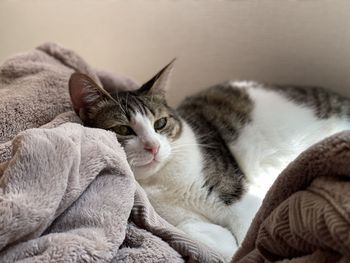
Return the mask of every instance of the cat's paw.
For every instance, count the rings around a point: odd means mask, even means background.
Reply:
[[[225,258],[226,262],[230,262],[234,254],[238,248],[234,237],[231,232],[227,229],[219,225],[214,224],[201,221],[187,221],[180,223],[177,227],[179,228],[189,235],[193,239],[204,244],[218,252]]]

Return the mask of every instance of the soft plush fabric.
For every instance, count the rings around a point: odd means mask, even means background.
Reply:
[[[0,143],[6,142],[13,138],[19,132],[29,128],[36,128],[49,122],[55,118],[58,114],[72,110],[71,104],[68,91],[68,83],[70,76],[74,71],[78,71],[87,74],[96,81],[99,85],[110,86],[123,90],[130,89],[134,89],[138,87],[136,83],[127,77],[120,75],[115,76],[105,71],[95,71],[78,55],[74,52],[52,43],[46,43],[29,52],[16,55],[4,62],[0,69]],[[9,156],[9,152],[4,150],[4,146],[0,146],[0,157],[4,158]]]
[[[112,132],[84,127],[71,108],[68,92],[68,80],[73,71],[85,72],[102,85],[122,89],[134,89],[139,86],[128,78],[94,70],[75,53],[55,44],[47,43],[30,52],[17,55],[4,63],[0,68],[0,247],[0,262],[171,262],[223,262],[222,258],[209,248],[196,243],[164,220],[154,211],[143,190],[136,182],[126,160],[125,154]]]
[[[244,263],[249,262],[294,262],[298,263],[315,262],[350,262],[350,131],[346,131],[328,138],[310,148],[303,153],[283,171],[268,193],[249,230],[241,248],[237,252],[232,262]]]
[[[2,163],[3,169],[1,181],[2,190],[0,208],[1,233],[0,238],[0,257],[3,262],[12,262],[30,257],[38,262],[46,262],[58,258],[64,262],[85,261],[89,262],[110,261],[117,254],[118,248],[123,242],[129,213],[133,204],[133,194],[135,189],[132,174],[127,163],[122,149],[112,134],[93,129],[87,129],[80,125],[68,123],[53,129],[30,129],[19,134],[13,141],[13,156],[8,162]]]

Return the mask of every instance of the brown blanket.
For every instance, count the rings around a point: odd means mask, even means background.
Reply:
[[[116,77],[106,72],[96,72],[75,53],[55,44],[44,44],[33,51],[15,56],[4,63],[0,68],[0,239],[0,262],[184,262],[223,262],[222,258],[210,249],[194,242],[181,232],[166,222],[154,211],[144,192],[135,181],[122,149],[113,133],[102,130],[83,127],[78,118],[71,110],[71,106],[68,94],[68,79],[73,71],[85,72],[104,86],[110,85],[122,89],[132,89],[138,87],[136,83],[125,77],[120,76]]]
[[[300,263],[315,262],[319,263],[326,262],[350,262],[350,130],[335,135],[313,146],[299,156],[295,161],[290,164],[278,178],[268,193],[250,228],[241,248],[237,252],[232,262],[293,262]]]

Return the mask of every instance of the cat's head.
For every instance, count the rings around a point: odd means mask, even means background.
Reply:
[[[171,157],[172,152],[171,145],[180,135],[182,130],[182,123],[179,117],[173,109],[168,106],[165,97],[168,78],[173,66],[173,62],[171,62],[147,82],[138,89],[134,91],[128,91],[106,90],[95,83],[91,78],[86,75],[78,73],[73,73],[69,82],[69,90],[74,109],[86,126],[106,129],[115,132],[119,141],[124,148],[130,165],[136,176],[140,178],[149,176],[158,171]]]

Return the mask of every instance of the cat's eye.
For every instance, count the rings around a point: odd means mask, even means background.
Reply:
[[[118,125],[114,127],[113,126],[113,130],[118,134],[123,136],[134,135],[135,135],[135,133],[132,128],[126,125]]]
[[[164,128],[166,126],[167,122],[167,118],[164,117],[159,119],[154,123],[154,129],[156,130],[160,130]]]

